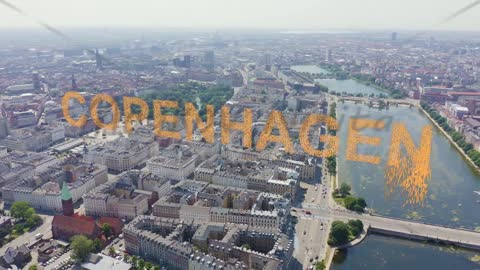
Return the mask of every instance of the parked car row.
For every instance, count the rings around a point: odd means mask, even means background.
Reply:
[[[44,265],[44,267],[49,265],[53,263],[58,259],[64,254],[70,251],[71,250],[70,248],[66,248],[61,251],[56,255],[47,261],[41,264],[43,267]]]

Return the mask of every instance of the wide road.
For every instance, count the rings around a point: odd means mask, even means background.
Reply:
[[[299,262],[291,269],[307,269],[314,264],[315,260],[321,261],[325,256],[326,250],[328,247],[327,242],[331,219],[328,217],[320,217],[317,219],[307,219],[299,218],[295,228],[295,243],[294,258]],[[302,189],[303,198],[295,203],[298,207],[296,211],[300,211],[301,207],[306,203],[310,203],[315,206],[320,205],[329,205],[329,198],[332,191],[330,185],[331,181],[327,181],[326,170],[323,160],[319,158],[314,160],[316,167],[314,179],[309,181],[303,181],[299,184]],[[299,212],[292,212],[293,215],[298,217]],[[326,130],[322,127],[321,134],[325,134]]]
[[[296,227],[296,244],[294,252],[294,256],[299,264],[295,269],[306,269],[313,264],[313,262],[316,258],[323,259],[323,255],[327,247],[326,238],[327,240],[330,224],[328,219],[320,217],[316,219],[309,219],[299,218]]]

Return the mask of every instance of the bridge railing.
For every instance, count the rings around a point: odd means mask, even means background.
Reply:
[[[392,217],[374,213],[370,213],[371,216],[375,216],[388,219],[396,220],[413,223],[427,225],[431,226],[440,227],[448,229],[459,230],[465,231],[467,232],[480,233],[480,232],[476,231],[475,230],[462,227],[453,227],[445,225],[437,224],[421,221],[405,219],[405,218]]]

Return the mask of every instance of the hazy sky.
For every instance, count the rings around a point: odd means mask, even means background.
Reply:
[[[210,28],[233,28],[320,29],[334,28],[349,29],[417,29],[480,30],[480,4],[459,17],[440,27],[431,29],[431,26],[458,10],[475,1],[473,0],[307,0],[167,0],[28,0],[7,0],[33,17],[56,27],[85,26],[134,26]],[[29,27],[39,27],[31,19],[25,18],[0,4],[0,28]]]

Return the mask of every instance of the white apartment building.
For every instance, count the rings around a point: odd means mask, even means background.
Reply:
[[[35,188],[22,186],[9,186],[2,188],[2,195],[7,205],[17,201],[25,201],[29,203],[31,207],[40,210],[58,212],[62,210],[60,192],[61,194],[61,188],[59,184],[55,182],[48,182],[36,189]],[[72,199],[73,203],[79,200],[82,196],[84,194],[95,187],[95,178],[89,177],[77,182],[73,185],[69,184],[69,189],[72,195]]]
[[[57,212],[61,211],[61,188],[60,183],[66,180],[65,176],[66,172],[60,172],[64,168],[61,164],[50,168],[40,175],[21,181],[14,182],[6,186],[1,189],[2,197],[6,204],[11,204],[17,201],[25,201],[29,203],[31,207],[40,210]],[[100,165],[92,166],[87,166],[78,163],[76,169],[80,169],[80,176],[73,181],[68,183],[68,188],[72,195],[72,199],[73,203],[77,202],[83,195],[98,185],[107,181],[107,171],[106,167]],[[54,180],[50,179],[50,176],[55,178],[59,176],[60,178]],[[82,173],[81,169],[86,169]]]
[[[189,175],[193,173],[195,169],[195,163],[198,158],[198,154],[193,154],[189,156],[184,156],[180,151],[177,157],[173,158],[166,156],[158,156],[154,157],[147,162],[147,169],[154,175],[167,178],[167,179],[180,180],[186,179]]]
[[[109,199],[110,198],[108,194],[104,194],[95,192],[89,192],[83,196],[84,201],[85,213],[88,216],[96,216],[94,217],[103,216],[114,216],[114,214],[109,212],[109,210],[107,207]],[[96,188],[98,189],[105,185],[103,185],[98,187]]]
[[[96,146],[89,148],[87,152],[84,156],[84,162],[91,163],[102,164],[108,167],[109,170],[117,172],[121,172],[132,169],[140,165],[157,153],[158,153],[158,144],[152,140],[150,143],[142,143],[126,138],[119,138],[116,140],[105,144],[101,146]]]

